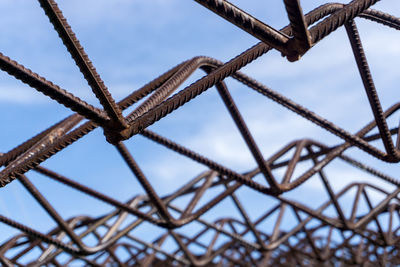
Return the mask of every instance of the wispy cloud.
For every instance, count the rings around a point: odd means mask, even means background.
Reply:
[[[35,90],[36,89],[29,88],[12,86],[2,85],[0,83],[0,103],[17,104],[42,104],[47,102],[46,99],[47,97],[42,95]]]

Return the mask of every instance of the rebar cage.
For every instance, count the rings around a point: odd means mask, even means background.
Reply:
[[[102,107],[88,103],[5,55],[0,54],[0,66],[3,71],[69,109],[72,114],[1,155],[0,185],[5,188],[18,182],[56,225],[52,230],[43,231],[9,216],[0,215],[0,222],[20,232],[0,246],[0,262],[5,266],[72,266],[76,264],[91,266],[339,266],[363,265],[396,266],[400,263],[398,246],[400,197],[400,181],[377,168],[400,162],[400,138],[398,125],[394,125],[400,106],[396,96],[390,96],[393,102],[385,110],[378,96],[355,21],[365,19],[395,30],[400,30],[400,19],[372,8],[378,0],[354,0],[345,4],[327,3],[304,14],[299,0],[283,0],[289,25],[279,30],[265,23],[226,0],[194,0],[199,4],[261,41],[225,63],[202,55],[182,62],[118,101],[113,98],[57,4],[52,0],[38,0],[46,15]],[[239,71],[268,52],[276,50],[282,55],[281,61],[299,62],[324,39],[340,28],[345,29],[366,96],[362,95],[372,115],[364,118],[369,122],[355,133],[342,127],[304,106]],[[221,100],[255,165],[246,171],[220,163],[214,159],[157,133],[153,128],[171,114],[187,108],[194,98],[214,89]],[[55,170],[45,167],[44,163],[80,140],[84,142],[95,128],[101,129],[108,147],[115,147],[121,157],[119,168],[127,167],[142,189],[131,189],[131,197],[121,200],[116,192],[84,183],[79,177],[69,178]],[[259,99],[267,98],[326,131],[340,141],[333,145],[310,138],[299,137],[289,123],[287,127],[294,141],[281,145],[274,153],[266,154],[239,109],[240,101],[234,101],[227,79],[235,80],[244,90],[253,91]],[[159,185],[132,156],[139,150],[129,142],[140,138],[150,144],[139,148],[145,150],[156,144],[163,149],[168,160],[195,162],[203,172],[176,185],[170,193],[159,193]],[[84,196],[81,208],[86,208],[87,215],[64,215],[44,192],[46,183],[58,184],[60,199],[63,190]],[[349,173],[365,172],[372,182],[360,182],[350,179],[338,190],[339,179],[331,167],[341,163]],[[101,215],[92,215],[87,199],[97,200],[109,208]],[[300,189],[312,183],[319,185],[311,204]],[[95,181],[106,184],[117,184],[117,178],[110,175],[100,177],[96,174]],[[204,72],[199,79],[190,84],[184,83],[200,70]],[[379,164],[368,165],[365,154],[375,158]],[[227,208],[232,216],[216,216]],[[157,162],[152,161],[151,168],[157,168]],[[114,160],[107,168],[113,169]],[[267,118],[264,127],[269,127]]]

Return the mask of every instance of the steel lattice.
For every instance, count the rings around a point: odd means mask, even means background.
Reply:
[[[198,56],[181,63],[118,102],[114,100],[54,0],[39,0],[41,6],[103,108],[96,108],[4,55],[0,53],[0,68],[12,76],[68,108],[75,113],[0,156],[0,183],[3,187],[17,179],[58,225],[48,232],[41,232],[0,214],[0,222],[22,231],[0,247],[0,262],[5,266],[69,266],[74,263],[92,266],[292,266],[372,265],[393,266],[400,264],[398,244],[399,236],[400,181],[344,153],[347,149],[355,147],[382,161],[396,163],[400,161],[400,140],[399,127],[389,127],[388,119],[398,113],[400,102],[395,102],[388,110],[383,110],[370,71],[354,19],[358,17],[370,20],[396,30],[400,30],[400,19],[370,8],[377,0],[354,0],[347,4],[325,4],[304,15],[299,1],[284,0],[290,25],[280,30],[270,27],[225,0],[195,0],[200,4],[262,41],[226,63],[208,57]],[[276,49],[290,61],[297,61],[321,40],[343,25],[346,31],[374,118],[356,133],[352,133],[244,74],[239,70],[267,52]],[[244,141],[257,164],[253,169],[243,173],[223,165],[152,131],[148,128],[212,87],[216,89]],[[106,140],[115,147],[146,193],[123,202],[44,167],[40,164],[97,128],[102,128]],[[269,157],[262,153],[223,80],[231,77],[263,97],[268,98],[340,138],[343,142],[334,146],[310,139],[302,139],[291,142]],[[123,141],[141,136],[202,165],[208,169],[171,194],[160,196],[155,190],[151,179],[146,176]],[[115,210],[100,217],[83,216],[64,218],[25,174],[28,170],[113,206]],[[394,185],[396,189],[391,191],[373,184],[349,182],[341,191],[335,192],[332,186],[335,182],[326,168],[334,160],[342,161],[351,168],[360,169],[379,179]],[[265,209],[259,218],[253,220],[235,192],[242,186],[273,199],[277,203]],[[317,208],[306,205],[301,199],[287,198],[286,193],[299,188],[310,179],[319,180],[327,196]],[[212,221],[205,220],[201,217],[210,210],[214,210],[226,199],[231,199],[243,219],[221,218]],[[137,234],[145,223],[157,226],[160,233],[156,238],[139,238]],[[206,72],[205,76],[183,89],[178,89],[198,68]],[[378,204],[369,199],[372,192],[382,197]],[[295,168],[302,166],[306,169],[301,175],[295,175]],[[191,231],[179,231],[178,227],[194,226]],[[125,117],[122,112],[132,106],[134,110]],[[352,202],[342,202],[343,196],[351,196]],[[272,172],[278,169],[283,170],[282,178]],[[283,223],[283,216],[291,216],[292,221]],[[373,145],[376,140],[383,142],[383,148]],[[182,199],[190,199],[183,205],[175,205]],[[363,202],[367,210],[358,208]]]

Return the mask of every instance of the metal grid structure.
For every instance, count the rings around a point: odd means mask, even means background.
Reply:
[[[392,266],[400,263],[398,244],[399,236],[399,181],[356,159],[342,154],[350,148],[356,147],[382,161],[395,163],[400,161],[400,136],[398,127],[390,127],[387,120],[400,109],[400,103],[396,102],[387,110],[383,111],[368,65],[354,19],[359,16],[399,31],[400,19],[370,8],[377,0],[354,0],[347,4],[325,4],[304,15],[299,1],[284,0],[290,25],[280,30],[272,28],[225,0],[195,0],[200,4],[262,41],[226,63],[207,57],[195,57],[179,64],[118,102],[114,100],[54,0],[39,0],[41,6],[102,106],[102,110],[94,107],[4,55],[0,53],[0,67],[5,72],[63,105],[75,113],[0,156],[0,183],[3,187],[15,180],[20,182],[56,223],[57,227],[48,232],[40,232],[10,218],[0,215],[1,222],[21,231],[18,235],[4,243],[0,248],[0,262],[5,266],[69,266],[74,263],[92,266],[289,266],[373,265]],[[244,74],[239,70],[270,50],[277,49],[290,61],[297,61],[323,38],[342,26],[345,27],[374,118],[356,133],[351,133]],[[242,173],[222,165],[152,131],[147,128],[214,86],[257,164],[253,170]],[[116,148],[146,193],[123,203],[39,164],[99,127],[103,129],[105,139]],[[342,139],[343,143],[331,147],[310,139],[294,140],[266,159],[249,130],[224,81],[226,77],[231,77],[259,94],[274,101]],[[158,195],[151,180],[146,177],[123,141],[140,135],[170,150],[203,165],[208,169],[169,195]],[[24,173],[32,171],[113,206],[115,210],[100,217],[81,216],[65,219]],[[334,192],[329,172],[325,168],[334,160],[340,160],[353,167],[394,185],[397,189],[390,191],[368,183],[350,183],[339,192]],[[319,179],[328,197],[318,208],[309,207],[299,199],[286,198],[285,193],[300,187],[309,179]],[[242,186],[274,199],[278,203],[267,209],[255,220],[251,219],[242,202],[234,193]],[[224,199],[231,199],[241,215],[241,220],[227,217],[211,221],[202,220],[202,215],[216,208]],[[156,225],[162,232],[158,237],[147,240],[135,236],[143,224]],[[198,69],[205,70],[205,76],[183,89],[177,90]],[[295,178],[294,168],[306,163],[307,171]],[[371,191],[382,196],[378,204],[370,200]],[[290,224],[282,226],[285,213],[293,217]],[[178,231],[181,226],[195,225],[194,231]],[[284,169],[284,177],[277,177],[272,170]],[[174,205],[175,200],[189,199],[185,205]],[[130,107],[135,107],[129,115],[123,116],[122,111]],[[351,203],[340,201],[345,195],[355,200]],[[374,145],[375,140],[383,142],[383,149]],[[358,208],[363,202],[368,210]]]

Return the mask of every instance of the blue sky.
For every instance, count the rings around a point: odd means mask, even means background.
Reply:
[[[123,0],[109,1],[84,1],[71,0],[57,2],[114,98],[118,100],[182,61],[200,55],[210,56],[225,62],[256,43],[256,39],[225,21],[193,1],[174,0],[132,1]],[[289,63],[274,50],[243,69],[243,72],[352,132],[364,126],[372,117],[344,29],[341,28],[320,42],[298,62]],[[0,2],[2,13],[0,20],[0,52],[15,60],[92,104],[99,106],[89,87],[36,1],[5,0]],[[150,128],[237,171],[246,171],[255,167],[255,163],[241,138],[215,90],[211,89]],[[125,165],[115,149],[105,141],[101,130],[98,129],[48,160],[43,165],[123,201],[143,191]],[[227,79],[227,84],[249,127],[266,158],[294,139],[308,138],[320,140],[330,146],[341,142],[338,138],[265,98],[249,90],[231,79]],[[2,72],[0,76],[0,120],[2,124],[0,151],[7,151],[40,131],[71,114],[69,110]],[[384,109],[397,102],[400,97],[398,86],[399,69],[397,63],[400,58],[400,35],[393,30],[361,19],[356,19],[369,63]],[[171,192],[206,168],[155,145],[138,135],[125,143],[160,194]],[[14,181],[0,191],[0,213],[41,230],[47,230],[54,225],[18,182]],[[28,175],[65,217],[88,213],[95,215],[110,210],[108,206],[53,182],[29,171]],[[282,1],[231,1],[273,27],[280,28],[288,23]],[[335,182],[335,191],[353,181],[368,180],[391,189],[388,185],[343,164],[334,162],[328,169]],[[383,163],[356,149],[350,149],[347,154],[357,157],[396,177],[400,170],[399,165]],[[256,194],[247,188],[238,192],[246,201],[250,215],[256,216],[260,209],[253,203],[269,203],[271,198]],[[321,186],[314,178],[292,193],[287,193],[288,197],[301,197],[304,203],[312,203],[310,192],[318,195]],[[378,3],[373,7],[400,17],[400,2],[387,0]],[[219,208],[206,214],[205,218],[211,219],[225,215],[238,216],[226,200]],[[302,1],[305,13],[325,1]],[[1,241],[15,232],[6,226],[0,226]],[[205,75],[198,70],[181,88]],[[398,116],[390,122],[392,127],[397,124]]]

